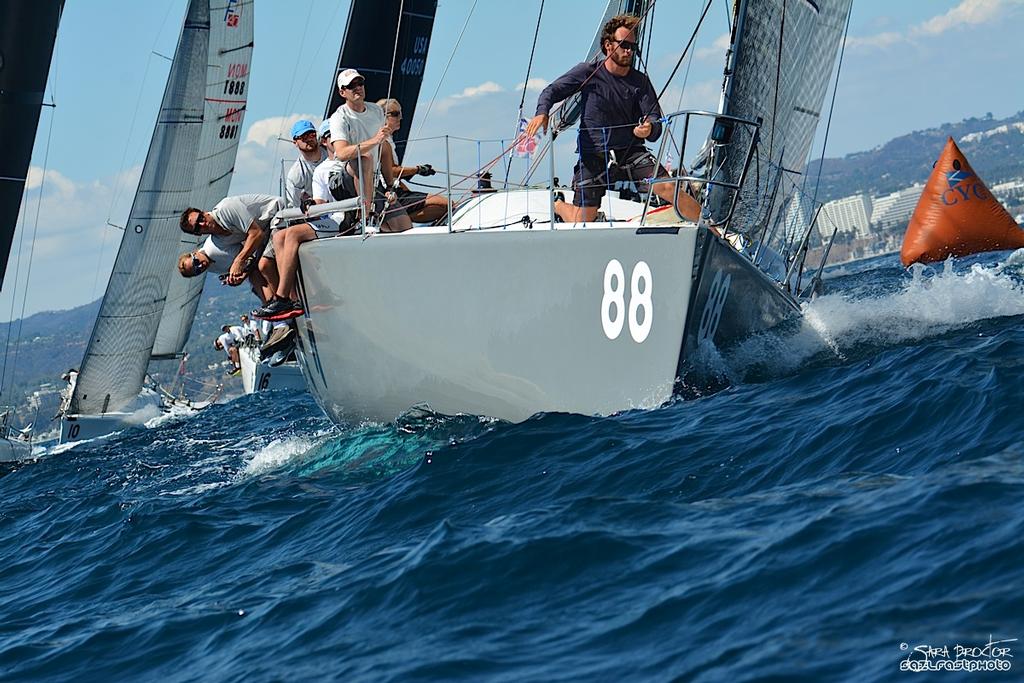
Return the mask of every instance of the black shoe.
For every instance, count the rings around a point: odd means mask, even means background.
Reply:
[[[252,316],[257,318],[274,321],[278,321],[287,320],[304,314],[304,310],[300,302],[276,297],[267,304],[252,311]]]

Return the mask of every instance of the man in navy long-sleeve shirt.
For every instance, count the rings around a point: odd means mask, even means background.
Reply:
[[[662,114],[655,91],[647,75],[631,69],[637,47],[634,30],[640,19],[631,15],[619,15],[608,21],[602,30],[602,49],[606,57],[602,61],[581,63],[550,84],[539,96],[536,116],[527,125],[525,136],[532,137],[542,128],[547,132],[550,107],[577,92],[581,93],[582,114],[580,119],[579,156],[573,175],[573,206],[557,200],[554,209],[565,222],[593,222],[607,187],[618,180],[638,180],[668,174],[645,147],[645,140],[656,141],[663,131],[659,120]],[[684,217],[696,221],[701,209],[695,200],[682,191],[676,198],[674,183],[659,183],[654,186],[655,193],[667,201],[675,203]]]

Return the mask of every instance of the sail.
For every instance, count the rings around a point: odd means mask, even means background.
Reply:
[[[210,0],[190,0],[139,185],[100,310],[91,334],[71,403],[71,413],[96,414],[120,410],[139,395],[143,382],[167,294],[170,268],[180,247],[178,219],[193,197],[195,170],[203,124],[210,27]]]
[[[642,46],[644,26],[652,0],[609,0],[600,22],[590,49],[584,61],[590,61],[596,59],[604,53],[601,39],[604,25],[615,16],[622,14],[630,14],[643,18],[635,31],[635,42]],[[582,108],[582,99],[580,94],[575,94],[566,99],[561,106],[552,114],[550,125],[559,132],[573,125],[579,119]],[[635,60],[635,67],[644,71],[648,70]]]
[[[985,183],[972,168],[952,138],[948,138],[945,146],[930,175],[906,230],[901,250],[901,261],[905,267],[914,262],[926,263],[944,260],[951,256],[962,256],[982,252],[1024,248],[1024,233],[1007,211],[991,193]]]
[[[212,0],[210,4],[210,26],[205,104],[192,195],[187,204],[198,208],[209,209],[227,195],[234,168],[247,99],[249,72],[253,48],[253,0]],[[169,266],[169,288],[152,353],[154,359],[177,357],[181,353],[188,338],[204,284],[205,274],[192,278],[182,278],[177,270],[176,262],[173,258]],[[179,241],[178,254],[197,249],[201,238],[175,231]]]
[[[3,142],[3,150],[0,156],[0,281],[3,280],[16,226],[37,128],[57,30],[64,0],[39,0],[34,2],[5,2],[0,10],[0,138]]]
[[[393,136],[400,158],[403,153],[414,115],[425,67],[438,0],[352,0],[335,76],[344,69],[355,68],[366,78],[366,100],[375,101],[389,96],[399,101],[403,112],[403,125]],[[343,102],[337,90],[336,77],[332,82],[324,118],[329,117]]]
[[[785,204],[794,184],[798,184],[821,116],[822,107],[852,0],[739,0],[735,6],[731,51],[720,109],[722,113],[761,123],[754,158],[740,192],[740,203],[733,218],[732,229],[749,234],[769,223]],[[724,131],[717,126],[709,143],[715,178],[736,183],[742,174],[751,135],[747,129],[740,126]],[[721,188],[713,188],[709,204],[713,221],[724,220],[729,204],[728,193]]]

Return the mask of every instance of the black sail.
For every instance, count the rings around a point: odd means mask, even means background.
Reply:
[[[365,77],[367,101],[375,101],[389,96],[399,101],[403,112],[402,128],[392,136],[401,157],[410,130],[423,77],[438,0],[353,0],[351,6],[337,66],[330,84],[330,94],[324,117],[329,117],[343,102],[338,92],[336,78],[342,69],[355,68]]]
[[[55,40],[64,0],[6,0],[0,13],[0,139],[2,146],[0,150],[0,281],[4,275],[14,235],[37,128]]]

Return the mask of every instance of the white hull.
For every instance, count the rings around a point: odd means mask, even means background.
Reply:
[[[241,367],[241,377],[245,393],[250,394],[259,391],[280,390],[306,391],[306,381],[297,362],[287,362],[275,367],[262,363],[259,348],[255,346],[243,345],[239,350],[239,356]]]
[[[59,442],[61,444],[98,438],[134,426],[140,426],[140,421],[132,420],[134,413],[108,413],[103,415],[70,415],[62,417]]]
[[[380,235],[327,239],[304,244],[300,250],[302,292],[308,313],[300,319],[300,360],[304,364],[310,388],[328,415],[338,421],[356,419],[391,420],[417,404],[445,414],[472,413],[519,421],[539,412],[563,411],[587,414],[607,414],[630,408],[654,408],[672,397],[690,300],[697,227],[639,230],[634,223],[574,230],[500,230],[457,233]],[[623,276],[606,283],[606,271],[619,267]]]

